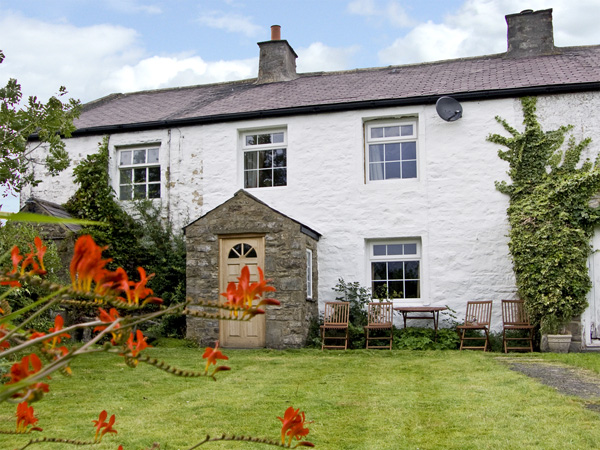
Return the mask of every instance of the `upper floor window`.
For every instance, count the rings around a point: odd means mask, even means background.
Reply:
[[[421,254],[419,241],[407,240],[403,241],[374,242],[370,246],[371,279],[373,296],[380,298],[415,299],[420,299],[420,283],[421,277],[420,270]]]
[[[159,159],[159,147],[146,148],[124,149],[118,151],[119,171],[119,199],[123,200],[160,198],[161,184],[161,177]]]
[[[368,181],[380,180],[417,178],[417,126],[416,121],[399,121],[395,122],[377,122],[366,124],[367,165]]]
[[[250,188],[278,186],[286,186],[287,182],[287,150],[286,131],[282,130],[260,133],[256,132],[246,133],[242,136],[243,141],[242,145],[244,164],[244,188]]]

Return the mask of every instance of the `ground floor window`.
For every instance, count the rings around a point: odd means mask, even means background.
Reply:
[[[395,240],[393,241],[378,241],[370,243],[369,248],[370,256],[371,284],[373,296],[378,298],[401,299],[420,299],[421,257],[420,241],[416,240]]]

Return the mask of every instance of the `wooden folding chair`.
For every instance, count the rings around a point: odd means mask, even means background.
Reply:
[[[346,350],[348,346],[348,333],[349,311],[349,302],[328,302],[325,304],[324,319],[324,324],[320,327],[322,332],[322,351],[324,348],[335,349],[342,349]],[[335,341],[344,340],[344,345],[327,344],[325,340],[331,340]],[[341,337],[339,331],[345,331],[345,335]],[[329,331],[330,335],[326,335]]]
[[[385,348],[392,349],[393,337],[393,303],[389,302],[371,302],[367,305],[368,323],[364,328],[366,333],[366,348]],[[389,341],[389,344],[385,345],[376,345],[370,344],[370,341]],[[382,336],[380,332],[377,337],[369,333],[377,331],[390,331]]]
[[[524,302],[521,300],[502,300],[503,339],[504,352],[508,354],[508,350],[525,350],[533,353],[533,327],[530,323],[528,315],[524,307]],[[522,345],[512,346],[508,345],[513,341],[520,341],[521,344],[527,342],[526,346]],[[524,332],[525,336],[515,336],[514,333],[508,334],[513,331],[520,332]]]
[[[467,349],[482,350],[485,352],[491,346],[489,338],[489,331],[491,319],[492,305],[492,301],[469,301],[467,305],[465,320],[464,324],[456,327],[460,338],[460,350]],[[468,331],[478,331],[483,330],[485,336],[465,336]],[[471,345],[465,345],[465,341],[481,341],[485,341],[483,346]]]

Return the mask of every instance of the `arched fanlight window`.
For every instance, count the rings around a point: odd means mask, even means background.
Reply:
[[[245,243],[241,243],[235,245],[229,252],[228,258],[233,259],[242,257],[249,258],[256,258],[257,256],[256,250],[250,245]]]

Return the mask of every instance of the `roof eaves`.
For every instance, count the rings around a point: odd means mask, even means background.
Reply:
[[[600,82],[588,82],[564,84],[531,86],[511,88],[458,92],[451,92],[408,97],[383,99],[365,100],[351,102],[320,104],[274,109],[221,114],[155,121],[109,125],[81,128],[72,133],[74,137],[78,136],[117,133],[181,126],[187,126],[261,118],[282,117],[294,115],[301,115],[398,106],[404,106],[420,104],[434,104],[441,96],[451,96],[459,101],[471,101],[497,99],[501,98],[570,93],[600,90]]]

